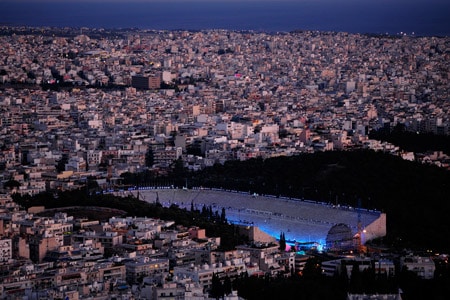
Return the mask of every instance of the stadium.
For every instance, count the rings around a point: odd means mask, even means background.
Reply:
[[[130,191],[134,196],[151,203],[158,201],[164,206],[177,205],[182,208],[190,209],[191,204],[197,209],[201,210],[204,205],[213,207],[213,211],[220,211],[225,208],[227,220],[232,223],[255,226],[277,239],[283,231],[288,243],[315,244],[320,249],[327,246],[327,238],[330,245],[330,238],[340,239],[339,234],[339,229],[346,228],[350,232],[345,232],[346,235],[350,234],[354,238],[357,234],[361,234],[361,243],[386,235],[386,215],[380,211],[336,205],[320,202],[263,195],[258,195],[242,192],[200,188],[196,189],[163,189],[139,188],[139,190]]]

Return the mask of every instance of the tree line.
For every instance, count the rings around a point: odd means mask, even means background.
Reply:
[[[450,239],[443,232],[450,232],[450,204],[447,199],[450,194],[450,172],[443,168],[404,160],[397,156],[368,150],[358,151],[334,151],[266,159],[256,158],[245,161],[229,161],[195,172],[183,169],[180,161],[175,162],[172,173],[165,176],[157,176],[148,170],[137,174],[125,173],[123,177],[124,183],[139,186],[151,186],[198,187],[219,188],[247,192],[251,194],[280,196],[320,201],[336,205],[344,205],[357,208],[374,209],[387,213],[387,236],[383,242],[402,248],[409,247],[429,248],[448,251],[450,247]]]
[[[197,226],[206,230],[206,235],[212,237],[221,237],[221,250],[229,250],[234,249],[236,245],[242,244],[248,241],[246,237],[239,234],[237,227],[227,222],[225,210],[217,211],[213,211],[211,206],[205,206],[200,209],[195,209],[192,205],[190,210],[178,207],[175,203],[168,207],[164,207],[159,203],[150,203],[140,200],[133,196],[121,197],[110,194],[92,194],[83,189],[66,191],[54,194],[49,192],[37,194],[36,196],[13,194],[13,200],[18,204],[25,208],[36,206],[44,206],[47,208],[53,208],[79,206],[89,206],[108,207],[118,209],[127,212],[127,216],[146,217],[157,218],[165,220],[173,220],[177,225],[181,225],[186,227]],[[83,217],[83,211],[79,211],[80,215],[74,217]]]

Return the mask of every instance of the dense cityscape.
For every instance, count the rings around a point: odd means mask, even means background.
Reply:
[[[240,227],[239,234],[247,236],[248,242],[231,250],[221,248],[221,237],[208,236],[204,228],[177,224],[172,220],[131,216],[122,211],[104,220],[85,220],[56,210],[53,215],[39,216],[46,204],[25,209],[13,201],[13,197],[82,190],[93,184],[98,194],[108,193],[123,197],[123,192],[139,190],[125,181],[127,174],[149,173],[161,178],[179,168],[194,172],[230,161],[244,161],[331,151],[373,150],[448,170],[450,159],[446,151],[431,148],[419,153],[370,136],[371,132],[402,128],[405,132],[446,137],[450,134],[449,94],[450,90],[450,38],[351,34],[335,32],[300,31],[285,33],[213,30],[197,31],[173,31],[11,27],[0,27],[0,150],[1,207],[0,220],[1,275],[0,298],[10,299],[164,299],[251,298],[238,283],[247,277],[266,278],[318,276],[312,262],[321,257],[319,276],[349,276],[376,266],[378,277],[392,278],[407,270],[422,281],[435,279],[449,259],[443,253],[387,253],[379,249],[369,253],[361,241],[362,228],[357,228],[351,244],[325,255],[312,247],[299,248],[297,244],[286,245],[283,236],[271,236],[248,224]],[[401,283],[393,288],[384,286],[372,294],[383,294],[384,299],[402,299]],[[357,299],[367,291],[352,287],[343,299]],[[152,189],[188,189],[174,186],[155,180]],[[209,221],[226,223],[223,209],[221,219],[211,212]],[[375,232],[385,234],[385,225]],[[249,195],[253,202],[259,195]]]

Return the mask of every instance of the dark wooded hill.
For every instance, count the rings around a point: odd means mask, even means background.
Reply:
[[[357,151],[353,152],[327,152],[269,159],[254,159],[242,162],[232,161],[206,169],[201,172],[184,174],[191,185],[217,187],[253,192],[260,194],[269,194],[309,199],[351,206],[382,210],[387,213],[388,238],[391,242],[395,241],[427,248],[450,249],[450,239],[446,233],[450,232],[450,203],[450,172],[441,168],[403,160],[397,156],[369,151]]]

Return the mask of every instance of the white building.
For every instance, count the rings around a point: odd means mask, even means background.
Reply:
[[[411,256],[401,257],[400,264],[401,269],[405,267],[410,271],[414,272],[417,276],[423,279],[433,279],[435,270],[435,264],[432,259],[428,257]]]
[[[11,258],[12,260],[12,240],[10,239],[4,239],[0,240],[0,262],[8,262]]]

